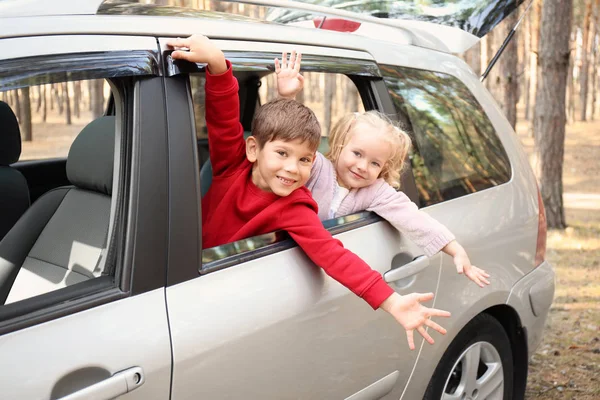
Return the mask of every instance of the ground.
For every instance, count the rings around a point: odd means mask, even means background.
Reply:
[[[554,266],[556,274],[556,287],[555,298],[548,317],[543,340],[530,362],[526,399],[572,399],[585,400],[600,399],[600,160],[600,121],[588,122],[579,122],[567,126],[565,147],[564,184],[564,194],[567,230],[549,230],[546,258]],[[521,120],[516,129],[528,154],[533,154],[533,140],[528,133],[528,123]]]

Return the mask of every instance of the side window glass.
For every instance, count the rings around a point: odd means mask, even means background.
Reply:
[[[103,79],[63,82],[26,87],[2,92],[0,99],[10,106],[17,118],[22,139],[22,147],[19,161],[40,160],[66,157],[69,149],[78,133],[91,121],[104,114],[111,93],[108,83]]]
[[[364,107],[356,86],[348,76],[341,74],[313,72],[302,72],[305,79],[303,91],[298,94],[296,100],[313,110],[321,125],[323,137],[327,137],[332,127],[340,118],[349,113],[356,112],[364,112]],[[269,74],[261,79],[260,93],[260,105],[277,98],[276,74]],[[323,152],[327,150],[326,141],[324,139],[319,150]]]
[[[114,93],[105,79],[59,81],[67,75],[63,73],[48,74],[44,78],[53,83],[0,90],[0,123],[2,127],[1,154],[7,160],[0,160],[0,185],[2,194],[0,205],[0,310],[22,305],[22,301],[74,285],[103,278],[111,287],[115,271],[114,260],[108,256],[108,246],[111,236],[111,202],[116,193],[112,193],[116,125],[122,115],[104,115],[109,100],[123,97],[118,93]],[[6,317],[0,313],[0,323]]]
[[[322,140],[318,150],[324,154],[328,149],[328,134],[335,122],[347,113],[364,111],[362,100],[354,83],[348,76],[341,74],[313,72],[303,72],[305,79],[304,90],[297,96],[297,100],[312,109],[315,113],[322,127]],[[201,273],[207,273],[240,263],[242,258],[253,257],[245,253],[260,251],[260,255],[267,254],[294,246],[286,232],[272,232],[211,248],[203,249]],[[203,74],[194,74],[189,76],[195,119],[201,186],[201,192],[205,194],[212,178],[209,168],[208,140],[204,109],[204,88],[205,78]],[[258,76],[247,72],[234,71],[240,85],[240,101],[241,115],[247,109],[256,111],[259,105],[277,98],[276,74],[269,72],[258,72]],[[372,218],[368,212],[325,221],[325,226],[330,229],[367,220],[372,223]],[[250,135],[250,126],[244,126],[246,135]],[[252,84],[257,78],[261,80],[258,85]],[[254,87],[257,93],[248,93]],[[245,104],[249,101],[257,104]]]
[[[386,84],[397,111],[399,119],[413,139],[414,146],[411,160],[413,172],[422,206],[427,206],[472,193],[507,182],[511,174],[509,160],[488,117],[467,87],[455,77],[441,73],[394,66],[382,66],[381,70]]]

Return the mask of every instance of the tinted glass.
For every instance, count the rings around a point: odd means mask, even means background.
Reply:
[[[487,116],[475,98],[464,84],[455,77],[440,73],[401,67],[382,66],[382,73],[401,122],[413,138],[414,148],[411,157],[412,166],[422,207],[472,193],[507,182],[510,178],[510,166],[508,158]]]

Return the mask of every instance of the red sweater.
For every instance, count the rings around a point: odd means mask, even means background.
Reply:
[[[231,66],[228,61],[228,71],[220,75],[206,74],[206,121],[208,130],[210,156],[213,172],[212,184],[202,201],[202,233],[203,247],[208,248],[254,236],[280,230],[286,230],[313,262],[324,269],[326,273],[366,301],[375,309],[393,292],[379,273],[371,269],[363,260],[348,250],[324,228],[317,214],[317,205],[305,187],[296,190],[286,197],[281,197],[258,188],[251,180],[252,164],[246,158],[243,130],[239,120],[238,82],[233,76]]]

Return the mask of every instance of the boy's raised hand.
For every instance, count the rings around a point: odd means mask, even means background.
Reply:
[[[448,317],[452,314],[446,311],[425,307],[420,303],[434,298],[433,293],[412,293],[404,296],[394,293],[381,304],[380,308],[391,314],[405,329],[407,334],[408,345],[411,350],[415,350],[414,339],[414,330],[416,329],[424,338],[428,343],[433,344],[435,340],[426,332],[425,326],[429,327],[442,334],[446,334],[446,330],[438,324],[428,318],[433,316]]]
[[[296,51],[292,51],[289,60],[287,58],[287,52],[282,52],[282,59],[281,63],[276,57],[275,62],[275,71],[277,75],[277,87],[279,96],[283,98],[295,99],[296,95],[303,89],[304,82],[304,78],[300,73],[301,57],[301,53],[296,53]]]
[[[174,59],[181,59],[196,63],[207,63],[210,73],[216,75],[223,73],[227,71],[227,66],[223,52],[219,49],[205,36],[199,34],[195,34],[187,38],[180,38],[169,40],[167,44],[175,49],[170,56]]]

